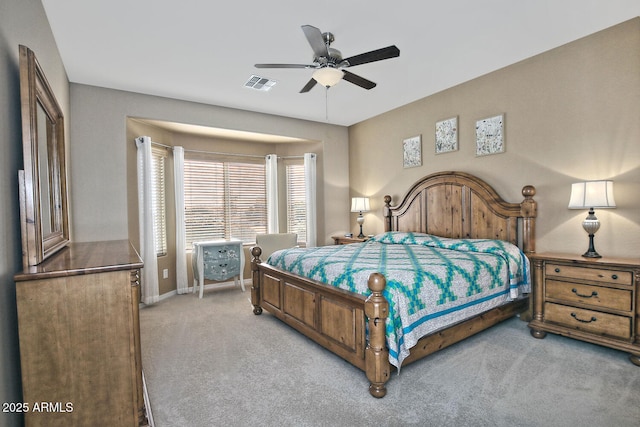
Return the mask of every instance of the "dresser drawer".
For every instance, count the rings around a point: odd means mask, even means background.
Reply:
[[[590,305],[596,308],[617,310],[630,312],[632,309],[632,290],[617,289],[574,283],[548,279],[546,282],[545,297],[548,299],[564,300],[570,303],[577,302]]]
[[[205,279],[219,281],[228,279],[234,276],[240,275],[240,260],[231,258],[229,259],[221,259],[205,264],[204,271],[204,275]]]
[[[545,275],[548,277],[567,277],[575,279],[580,279],[590,281],[596,281],[606,283],[625,285],[629,285],[633,284],[632,271],[622,271],[594,268],[588,268],[577,266],[572,266],[549,263],[545,263]]]
[[[203,259],[205,263],[210,262],[214,262],[217,260],[235,259],[239,259],[238,245],[224,245],[226,246],[210,247],[204,249]]]
[[[551,322],[561,324],[579,330],[600,335],[606,335],[627,340],[631,338],[631,317],[621,316],[591,310],[583,309],[551,303],[545,303],[544,318],[545,322]]]

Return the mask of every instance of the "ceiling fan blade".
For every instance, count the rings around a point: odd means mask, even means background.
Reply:
[[[313,26],[309,25],[304,25],[301,27],[314,53],[315,57],[328,57],[329,53],[326,45],[321,31],[317,28]]]
[[[354,66],[396,57],[400,56],[400,50],[394,45],[365,53],[353,56],[345,59],[344,61],[348,62],[349,66]]]
[[[267,63],[265,64],[255,64],[256,69],[257,68],[288,68],[303,69],[316,68],[316,65],[302,64],[273,64]]]
[[[341,70],[344,72],[343,80],[344,80],[368,90],[372,89],[372,88],[376,87],[376,83],[373,82],[357,75],[345,70]]]
[[[299,93],[305,93],[310,91],[316,84],[317,83],[315,79],[311,78],[307,83],[300,91]]]

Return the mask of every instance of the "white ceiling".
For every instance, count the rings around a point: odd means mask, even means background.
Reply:
[[[386,0],[277,0],[269,3],[253,0],[223,2],[205,0],[42,0],[70,81],[78,83],[348,126],[400,106],[640,15],[640,0],[401,0],[393,2]],[[320,84],[304,95],[298,92],[311,77],[312,69],[255,69],[254,63],[312,63],[312,51],[301,29],[304,23],[335,34],[333,46],[346,57],[395,44],[400,50],[400,57],[349,68],[352,72],[379,84],[369,91],[344,81],[326,91]],[[244,84],[253,73],[278,81],[268,93],[245,88]]]

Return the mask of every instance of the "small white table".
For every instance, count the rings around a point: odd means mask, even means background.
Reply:
[[[243,277],[244,263],[244,256],[242,242],[240,239],[221,239],[209,241],[193,242],[192,263],[194,279],[193,290],[194,294],[199,286],[199,298],[203,298],[204,279],[210,280],[223,281],[233,277],[236,287],[239,279],[243,293],[245,289]]]

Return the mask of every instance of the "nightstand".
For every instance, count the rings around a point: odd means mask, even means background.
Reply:
[[[360,238],[356,237],[336,236],[331,236],[334,241],[336,245],[341,245],[353,243],[359,243],[364,242],[368,240],[368,237]]]
[[[204,279],[211,280],[222,281],[233,278],[237,286],[239,280],[243,293],[245,290],[243,273],[244,265],[244,255],[241,239],[233,239],[223,240],[223,239],[208,241],[193,242],[192,263],[194,279],[193,293],[197,291],[199,285],[199,298],[203,298]]]
[[[579,255],[547,253],[529,255],[532,264],[533,282],[533,315],[529,325],[532,335],[537,338],[544,338],[547,332],[554,333],[629,352],[631,361],[640,367],[640,292],[639,288],[640,276],[640,259],[614,258],[605,257],[596,259],[585,258]]]

